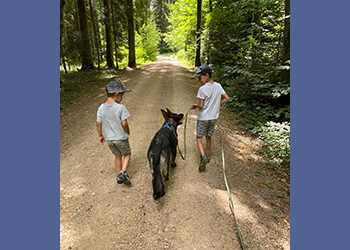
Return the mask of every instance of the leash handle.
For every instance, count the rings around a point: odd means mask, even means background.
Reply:
[[[187,119],[187,115],[189,111],[188,111],[185,117],[183,118],[185,118],[184,131],[184,155],[182,155],[182,153],[179,147],[179,145],[177,145],[177,147],[179,151],[181,157],[184,161],[186,158],[186,129]]]
[[[191,109],[192,108],[190,108],[185,115],[180,121],[181,122],[186,118],[188,114]]]

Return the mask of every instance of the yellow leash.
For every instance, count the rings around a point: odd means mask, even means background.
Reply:
[[[237,223],[234,211],[234,207],[230,191],[227,180],[226,175],[224,151],[222,139],[220,127],[219,123],[219,119],[217,119],[217,124],[220,140],[222,155],[223,172],[224,176],[225,185],[228,193],[229,199],[230,210],[231,210],[236,228],[240,241],[242,249],[243,250],[245,250],[245,248],[242,236]]]
[[[233,200],[232,199],[230,190],[228,184],[226,176],[225,161],[223,144],[222,140],[221,131],[219,123],[219,119],[217,119],[217,124],[219,135],[221,147],[222,157],[223,171],[225,184],[226,188],[229,198],[229,203],[230,209],[232,213],[237,232],[239,237],[242,249],[243,250],[245,250],[245,248],[242,236],[240,231],[238,225],[235,215],[234,210]],[[181,122],[186,118],[186,119],[184,127],[184,140],[185,156],[183,157],[179,147],[178,148],[181,156],[184,161],[186,158],[186,130],[187,116],[191,108],[190,108],[185,115],[180,121]]]
[[[183,122],[183,120],[185,120],[184,129],[184,156],[182,153],[179,147],[179,145],[177,145],[177,147],[179,151],[181,157],[184,161],[186,158],[186,130],[187,120],[187,116],[189,112],[192,109],[190,108],[185,115],[179,122]],[[178,139],[177,135],[173,132],[177,140],[178,140]]]
[[[185,115],[180,121],[180,122],[184,122],[183,121],[187,116],[189,112],[191,109],[192,108],[190,108]]]

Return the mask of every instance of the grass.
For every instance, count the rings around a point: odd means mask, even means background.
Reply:
[[[117,74],[121,74],[116,70],[111,69],[102,70],[74,71],[67,74],[61,72],[60,76],[62,81],[60,84],[60,111],[68,107],[85,96],[91,94],[95,92],[100,88],[104,86],[111,80],[116,78]]]
[[[76,65],[71,67],[67,75],[63,70],[63,67],[60,68],[60,77],[62,81],[60,85],[60,111],[68,107],[72,104],[78,101],[86,95],[91,94],[95,92],[100,88],[106,85],[110,81],[122,75],[123,71],[118,70],[114,69],[102,69],[102,67],[105,67],[105,63],[101,64],[101,70],[93,70],[79,71],[76,69],[81,67],[80,65]],[[137,66],[147,65],[152,61],[138,60],[137,62]],[[124,60],[118,64],[120,69],[127,67],[127,60]]]

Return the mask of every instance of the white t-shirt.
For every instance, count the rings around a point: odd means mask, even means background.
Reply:
[[[102,127],[104,136],[106,140],[125,140],[129,138],[129,136],[124,129],[121,123],[124,120],[130,117],[130,115],[128,111],[124,105],[116,103],[110,104],[103,104],[98,108],[97,115],[97,121],[102,123]]]
[[[212,83],[207,83],[199,88],[197,95],[197,98],[205,100],[204,101],[204,105],[203,109],[199,109],[198,113],[197,120],[213,120],[218,118],[220,109],[221,96],[225,94],[226,93],[220,84],[216,82]]]

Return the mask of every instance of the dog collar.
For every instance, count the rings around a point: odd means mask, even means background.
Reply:
[[[166,128],[170,129],[173,133],[175,137],[176,142],[177,140],[177,134],[174,128],[176,127],[172,124],[170,123],[165,123],[162,128]]]
[[[174,130],[175,126],[173,124],[169,123],[165,123],[162,128],[168,128],[172,130],[172,131],[176,131]],[[174,128],[172,128],[173,125]]]

